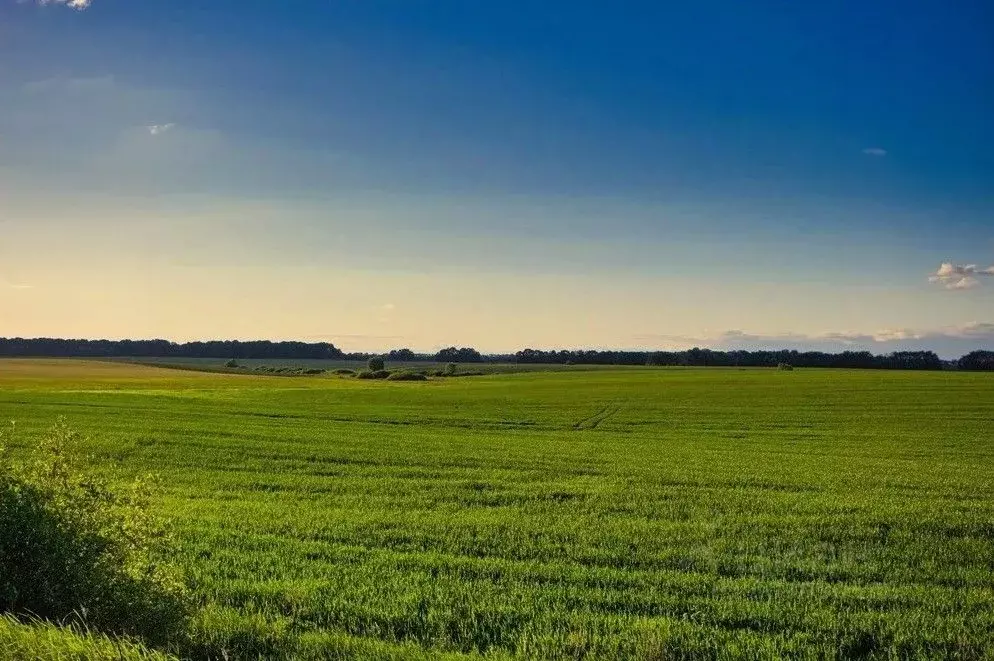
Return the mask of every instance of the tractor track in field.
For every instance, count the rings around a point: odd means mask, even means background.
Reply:
[[[623,405],[619,404],[613,404],[605,406],[592,415],[577,422],[572,425],[573,431],[592,430],[597,429],[600,424],[606,420],[612,417],[622,410]]]

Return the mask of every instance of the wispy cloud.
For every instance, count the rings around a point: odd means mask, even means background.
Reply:
[[[164,124],[159,124],[149,125],[146,127],[149,133],[154,136],[162,134],[169,131],[175,127],[175,123],[168,123]]]
[[[1,276],[0,277],[0,287],[16,290],[24,290],[31,289],[34,287],[32,285],[23,283],[12,282]]]
[[[994,266],[981,268],[974,264],[960,265],[947,262],[941,264],[937,271],[928,278],[930,282],[942,284],[948,290],[963,290],[975,288],[981,284],[980,278],[994,276]]]
[[[21,89],[27,94],[64,94],[113,91],[117,85],[113,76],[108,75],[100,76],[76,77],[59,76],[26,82]]]
[[[888,152],[884,149],[879,147],[869,147],[863,149],[862,152],[865,155],[871,156],[880,157],[886,156]]]

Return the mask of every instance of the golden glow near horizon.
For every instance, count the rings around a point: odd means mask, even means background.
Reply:
[[[449,345],[474,346],[485,351],[512,351],[526,347],[673,348],[720,345],[728,331],[744,331],[770,347],[817,340],[828,334],[915,342],[932,349],[936,332],[959,338],[975,319],[972,301],[929,287],[925,277],[916,283],[824,282],[810,274],[791,279],[789,259],[777,260],[759,250],[744,254],[735,243],[709,239],[646,250],[636,244],[586,240],[521,240],[420,230],[415,222],[432,214],[431,207],[414,212],[387,206],[377,214],[368,209],[215,198],[207,202],[184,200],[168,211],[157,198],[82,198],[76,203],[9,205],[0,215],[5,239],[0,256],[0,336],[37,336],[131,338],[162,337],[180,341],[211,338],[327,340],[347,350],[382,350],[404,346],[426,351]],[[376,228],[375,223],[414,217],[415,223]],[[692,255],[706,251],[713,261],[697,266]]]

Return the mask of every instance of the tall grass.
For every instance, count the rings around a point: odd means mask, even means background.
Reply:
[[[100,365],[89,378],[80,367],[14,365],[0,369],[0,416],[18,418],[29,438],[61,410],[82,430],[90,467],[123,482],[154,469],[163,483],[151,507],[176,522],[177,563],[184,568],[199,607],[190,622],[184,654],[195,657],[428,659],[989,658],[994,654],[994,528],[994,381],[987,374],[794,370],[788,377],[774,370],[613,370],[505,375],[392,384],[340,378],[286,380],[153,370],[122,365],[116,378]]]
[[[112,638],[76,627],[60,627],[44,620],[20,621],[9,615],[0,615],[0,658],[9,661],[176,661],[175,657],[148,648],[138,642]]]

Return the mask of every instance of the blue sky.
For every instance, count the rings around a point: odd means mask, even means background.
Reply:
[[[326,338],[351,349],[470,344],[485,350],[580,346],[617,347],[801,343],[886,350],[921,345],[949,352],[994,342],[994,85],[994,8],[983,2],[768,2],[632,3],[318,2],[272,3],[100,0],[82,3],[0,0],[0,295],[2,335]]]

